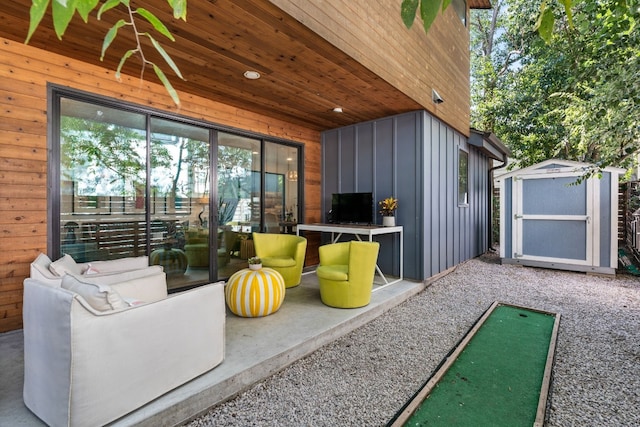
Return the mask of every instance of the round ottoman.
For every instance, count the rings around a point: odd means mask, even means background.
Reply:
[[[285,287],[284,280],[280,273],[270,268],[262,268],[254,271],[247,269],[240,270],[233,274],[229,279],[225,289],[226,303],[230,310],[235,314],[242,317],[262,317],[276,312],[280,307],[284,299],[285,293]]]
[[[187,268],[188,264],[187,256],[185,254],[182,250],[168,247],[154,250],[150,255],[150,265],[159,265],[163,266],[165,273],[169,276],[179,276],[184,274]]]

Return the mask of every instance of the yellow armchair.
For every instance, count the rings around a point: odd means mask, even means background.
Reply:
[[[322,303],[326,305],[339,308],[354,308],[366,306],[370,303],[373,282],[379,249],[379,242],[368,242],[352,241],[325,245],[319,247],[320,264],[316,271],[319,282]]]
[[[264,267],[268,267],[277,271],[283,276],[286,288],[294,287],[300,284],[305,258],[307,243],[306,238],[293,235],[283,234],[257,233],[253,232],[253,237],[255,252],[256,256],[260,258]]]

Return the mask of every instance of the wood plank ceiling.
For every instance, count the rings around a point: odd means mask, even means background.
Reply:
[[[145,45],[145,55],[165,69],[173,85],[179,90],[317,130],[324,130],[423,108],[419,104],[383,80],[266,0],[198,0],[189,2],[187,22],[173,19],[165,0],[132,0],[132,6],[144,6],[159,17],[176,37],[175,43],[157,37],[183,73],[185,82],[175,76],[149,46]],[[99,59],[103,37],[114,22],[125,17],[123,11],[111,10],[99,22],[93,14],[87,26],[77,16],[69,27],[61,43],[50,28],[52,17],[48,14],[29,45],[62,55],[115,70],[123,52],[134,47],[133,34],[125,28],[121,29],[117,39],[109,49],[103,63]],[[31,0],[10,0],[0,4],[0,37],[22,42],[26,38]],[[140,74],[140,61],[130,59],[122,72],[135,76]],[[256,70],[263,76],[257,80],[248,80],[242,76],[246,70]],[[157,81],[154,73],[147,68],[144,79]],[[334,107],[342,107],[344,112],[340,115],[332,111]]]

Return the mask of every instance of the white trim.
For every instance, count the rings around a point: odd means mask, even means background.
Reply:
[[[609,267],[613,268],[617,268],[618,264],[618,214],[619,206],[618,202],[619,182],[619,177],[617,174],[611,173],[611,193],[610,197],[611,215],[611,237],[610,246],[611,250],[610,257],[610,263]]]
[[[506,222],[507,220],[511,221],[511,218],[507,219],[505,216],[506,206],[505,200],[506,200],[506,182],[502,180],[498,182],[500,194],[500,203],[499,207],[500,211],[500,221],[499,225],[500,229],[500,257],[505,259],[506,243]]]
[[[592,164],[558,159],[551,159],[528,167],[510,172],[500,176],[498,179],[502,180],[517,175],[523,175],[540,173],[543,174],[553,173],[558,171],[565,172],[573,172],[573,176],[580,176],[585,169],[593,166]],[[609,172],[613,175],[617,174],[619,175],[627,172],[624,169],[612,167],[607,167],[603,169],[603,171]],[[562,166],[559,168],[547,168],[547,166],[556,164]]]

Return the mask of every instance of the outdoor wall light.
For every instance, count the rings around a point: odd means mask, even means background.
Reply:
[[[440,95],[435,89],[432,89],[432,99],[435,104],[440,104],[444,102],[444,100]]]

